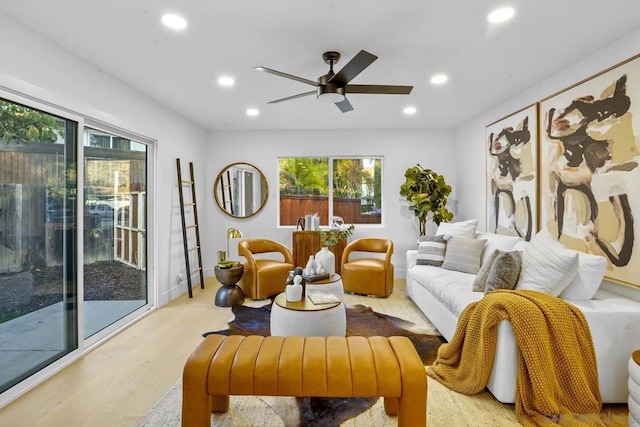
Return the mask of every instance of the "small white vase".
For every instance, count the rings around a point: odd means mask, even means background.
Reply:
[[[321,260],[324,267],[325,272],[331,274],[335,274],[335,255],[326,247],[322,247],[321,250],[316,253],[315,258],[317,260]]]
[[[302,298],[302,286],[299,284],[294,284],[292,285],[287,285],[286,288],[286,298],[288,302],[299,302]]]
[[[315,274],[317,265],[313,255],[310,255],[309,258],[307,265],[306,263],[305,271],[306,275],[311,276]]]

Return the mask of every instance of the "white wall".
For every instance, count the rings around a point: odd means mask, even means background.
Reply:
[[[202,155],[206,151],[207,135],[205,130],[141,94],[134,89],[105,74],[98,68],[82,60],[0,12],[0,85],[17,92],[98,120],[157,141],[156,174],[156,233],[148,236],[157,250],[157,268],[149,272],[150,280],[158,280],[158,302],[161,306],[187,289],[184,281],[179,287],[176,279],[179,273],[185,271],[178,203],[175,158],[180,157],[186,167],[188,161],[193,161],[195,166],[199,200],[206,200],[205,169],[208,165]],[[0,97],[5,92],[0,88]]]
[[[217,131],[211,133],[207,156],[207,184],[210,190],[218,173],[228,164],[240,161],[253,164],[265,174],[269,187],[268,201],[264,209],[256,215],[247,219],[234,219],[222,213],[216,204],[212,191],[208,191],[206,218],[211,222],[205,243],[208,247],[205,263],[210,270],[215,262],[216,250],[226,250],[226,230],[230,227],[238,228],[246,238],[266,238],[279,241],[291,247],[293,227],[277,227],[277,218],[279,206],[277,189],[278,181],[278,156],[383,156],[383,226],[357,226],[352,238],[367,237],[384,237],[394,240],[394,262],[397,278],[405,275],[405,251],[416,246],[418,231],[417,221],[399,194],[400,185],[404,182],[404,173],[406,169],[418,163],[443,175],[452,186],[455,181],[456,171],[451,132],[442,130],[372,131],[314,131]],[[237,243],[231,244],[230,257],[237,258]]]
[[[458,174],[456,184],[458,191],[458,209],[460,217],[469,218],[479,218],[479,228],[485,229],[486,223],[485,154],[486,150],[485,137],[485,126],[497,120],[553,94],[627,59],[640,53],[640,29],[597,51],[567,69],[560,70],[551,77],[545,80],[483,113],[454,130],[454,135]]]

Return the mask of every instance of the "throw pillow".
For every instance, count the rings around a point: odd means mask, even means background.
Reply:
[[[445,254],[444,261],[442,267],[449,270],[453,270],[472,274],[476,274],[480,267],[480,261],[484,247],[485,241],[472,238],[452,236],[448,239]]]
[[[578,253],[565,247],[551,236],[546,230],[541,230],[529,243],[524,250],[522,258],[522,267],[516,289],[525,289],[535,290],[557,296],[567,287],[574,277],[578,267]]]
[[[496,249],[498,249],[505,252],[515,250],[516,244],[523,241],[520,237],[503,235],[484,232],[478,232],[475,237],[478,239],[482,239],[486,240],[485,251],[484,251],[482,263],[484,264],[489,257],[493,254]]]
[[[484,290],[485,294],[495,289],[506,289],[513,290],[518,281],[521,269],[522,261],[522,256],[520,252],[515,251],[498,254],[491,268],[490,268],[485,288]]]
[[[459,222],[447,223],[443,222],[439,224],[436,235],[455,236],[471,238],[476,238],[476,231],[478,220],[474,219],[472,220],[463,221]]]
[[[583,300],[591,300],[600,286],[607,266],[607,261],[605,257],[579,252],[578,255],[578,270],[575,276],[566,289],[561,292],[560,297],[564,299]]]
[[[417,265],[426,265],[441,266],[444,260],[446,246],[446,242],[443,236],[423,236],[419,238],[418,251],[416,262]]]
[[[498,250],[493,250],[491,254],[486,258],[477,274],[475,279],[474,279],[472,291],[475,292],[482,292],[484,291],[489,273],[489,271],[497,256],[505,252]],[[489,249],[486,247],[485,251]]]

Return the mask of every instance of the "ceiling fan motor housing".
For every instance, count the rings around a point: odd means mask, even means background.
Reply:
[[[329,80],[333,77],[334,73],[331,72],[318,78],[317,94],[317,98],[324,101],[325,99],[330,102],[338,102],[345,98],[345,86],[329,82]]]

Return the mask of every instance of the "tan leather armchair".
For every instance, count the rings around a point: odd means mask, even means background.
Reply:
[[[249,239],[238,242],[238,255],[246,258],[243,275],[238,284],[243,291],[245,296],[252,299],[263,299],[280,293],[284,291],[286,281],[290,271],[294,269],[292,252],[284,245],[274,241],[262,239]],[[254,257],[254,254],[262,254],[264,253],[279,253],[285,260],[280,260],[268,258]]]
[[[390,295],[393,289],[394,270],[394,266],[391,262],[393,251],[393,244],[392,240],[377,238],[363,238],[354,241],[347,245],[343,252],[341,274],[345,292],[351,292],[361,294],[382,296],[386,297]],[[386,254],[383,257],[365,257],[349,259],[352,252],[365,252]]]

